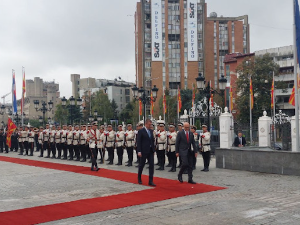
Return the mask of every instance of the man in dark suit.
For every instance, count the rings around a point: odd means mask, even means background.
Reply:
[[[235,138],[234,142],[234,146],[237,147],[245,147],[246,143],[245,136],[244,138],[242,132],[239,132],[237,137]]]
[[[145,127],[143,128],[138,131],[137,140],[137,149],[138,157],[140,157],[138,173],[138,183],[142,185],[142,181],[141,177],[143,169],[147,158],[149,165],[149,185],[152,186],[157,186],[153,183],[154,167],[154,151],[155,153],[154,141],[153,130],[151,130],[152,121],[148,118],[145,123]]]
[[[195,143],[194,136],[192,132],[190,132],[190,127],[189,123],[184,123],[184,130],[180,131],[177,136],[176,141],[176,157],[180,156],[182,160],[182,165],[178,175],[178,179],[181,183],[183,182],[182,177],[182,175],[185,169],[188,169],[188,183],[195,184],[197,183],[193,181],[192,169],[193,165],[194,157],[197,157],[197,151],[193,151],[197,149]],[[190,147],[192,146],[193,148]]]

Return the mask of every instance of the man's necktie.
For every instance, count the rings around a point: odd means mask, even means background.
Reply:
[[[187,142],[189,142],[189,134],[187,130],[186,133]]]

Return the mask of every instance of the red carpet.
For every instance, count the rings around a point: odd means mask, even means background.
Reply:
[[[30,224],[34,224],[64,219],[104,211],[155,202],[180,197],[225,189],[226,188],[200,184],[193,185],[186,183],[181,184],[176,180],[154,177],[154,181],[157,186],[153,189],[109,196],[89,199],[85,199],[69,202],[55,204],[2,212],[0,214],[0,225]],[[2,161],[31,166],[65,171],[102,177],[130,183],[137,184],[137,174],[133,173],[103,169],[97,172],[90,171],[88,167],[67,165],[63,164],[37,161],[32,160],[4,157],[0,156],[0,161]],[[148,182],[148,176],[143,175],[142,179],[146,185]]]

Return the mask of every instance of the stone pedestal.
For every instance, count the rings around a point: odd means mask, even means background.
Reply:
[[[224,114],[223,112],[219,118],[220,128],[220,148],[231,148],[233,144],[234,138],[233,122],[233,118],[232,114],[228,112],[228,108],[226,106]]]
[[[270,127],[272,123],[272,121],[271,117],[268,117],[266,111],[264,111],[264,115],[263,116],[259,118],[258,123],[259,141],[259,147],[269,147],[271,146],[270,139]]]
[[[294,115],[291,119],[291,131],[292,151],[295,152],[300,151],[296,149],[296,140],[298,140],[299,142],[300,137],[296,137],[296,120]],[[300,118],[299,120],[299,127],[300,125]]]

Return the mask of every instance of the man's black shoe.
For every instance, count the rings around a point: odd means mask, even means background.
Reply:
[[[178,174],[178,178],[179,182],[183,183],[182,177],[183,176]]]
[[[138,184],[142,184],[142,180],[140,179],[138,179]]]
[[[176,172],[176,169],[171,169],[167,172]]]
[[[171,167],[173,166],[169,164],[165,167]]]
[[[203,171],[208,172],[210,170],[207,168]]]
[[[153,186],[153,187],[157,186],[152,182],[149,182],[149,186]]]
[[[204,171],[203,172],[207,169],[205,168],[200,171]]]
[[[197,183],[192,180],[189,180],[188,183],[192,184],[196,184]]]

